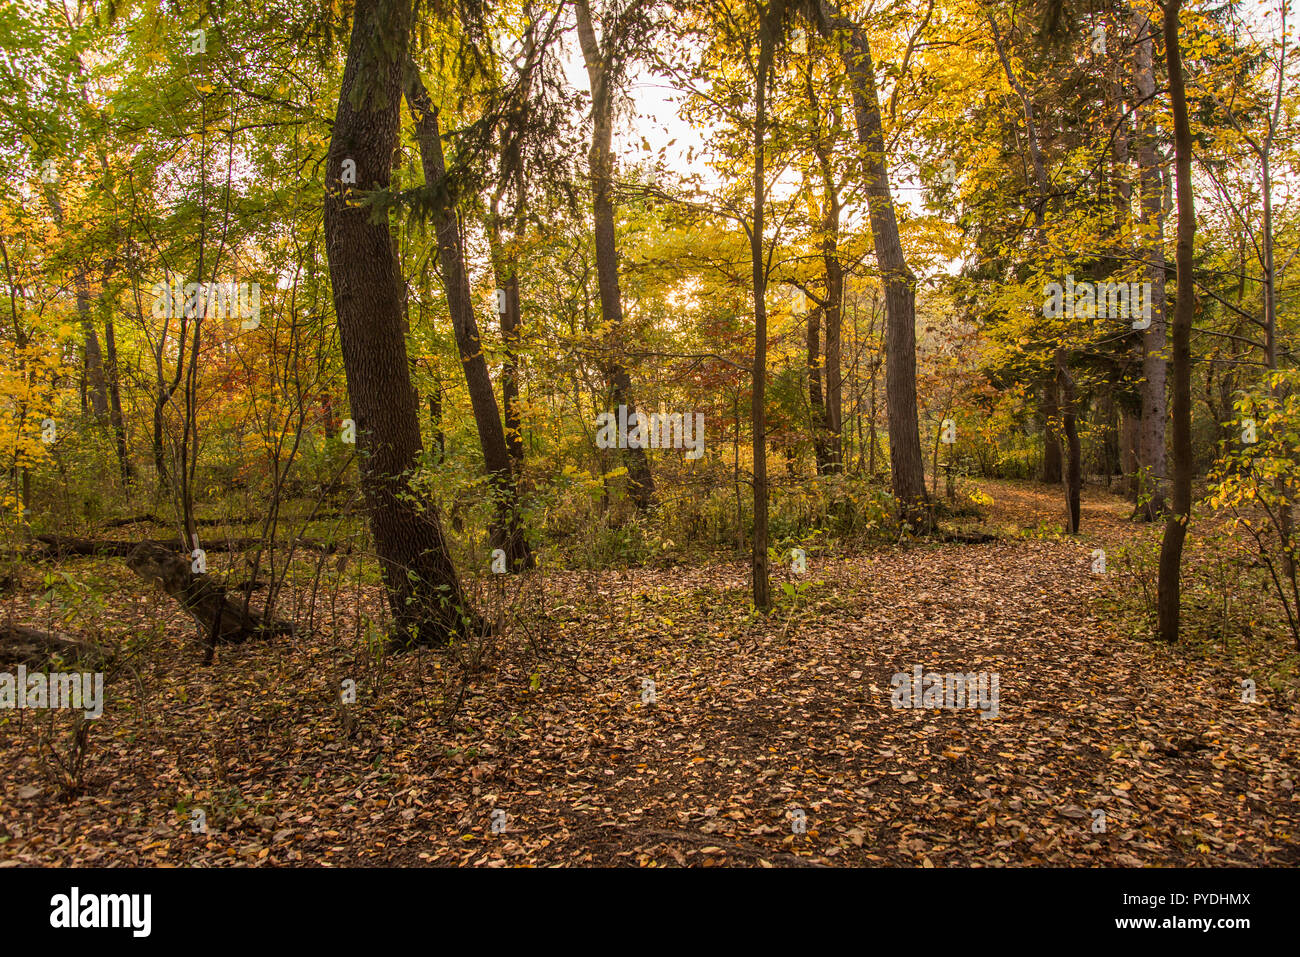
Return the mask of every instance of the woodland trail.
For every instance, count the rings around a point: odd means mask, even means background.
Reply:
[[[1220,664],[1119,635],[1096,615],[1089,552],[1125,534],[1127,507],[1117,498],[1088,488],[1082,534],[1075,542],[1006,537],[987,544],[899,545],[852,557],[809,557],[807,591],[763,621],[748,616],[745,564],[558,576],[548,584],[552,628],[576,651],[575,667],[507,655],[468,692],[451,728],[431,717],[432,655],[396,658],[364,674],[354,733],[346,737],[325,686],[348,667],[334,647],[241,646],[208,670],[195,666],[193,645],[182,645],[145,681],[147,707],[105,712],[84,796],[61,804],[40,784],[29,734],[0,728],[0,756],[8,769],[0,810],[2,863],[201,863],[722,865],[1084,866],[1300,864],[1295,787],[1300,721],[1260,691],[1257,704],[1241,703],[1241,676]],[[976,710],[891,708],[891,677],[918,664],[927,672],[994,672],[1001,688],[995,720]],[[1003,532],[1059,520],[1059,498],[1034,485],[997,484],[988,524]],[[208,833],[191,833],[191,808],[205,808]],[[1105,833],[1094,833],[1095,810],[1105,812]]]

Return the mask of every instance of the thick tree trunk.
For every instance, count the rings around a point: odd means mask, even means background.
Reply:
[[[513,468],[474,312],[454,198],[448,198],[434,221],[439,253],[439,266],[493,496],[496,516],[491,536],[491,547],[504,551],[510,571],[532,568],[535,562],[523,531]],[[406,60],[406,96],[413,119],[421,154],[426,186],[442,189],[447,177],[437,113],[412,61]]]
[[[1192,139],[1187,106],[1179,37],[1181,0],[1166,0],[1164,11],[1164,32],[1174,133],[1178,215],[1176,260],[1177,288],[1172,330],[1172,400],[1173,446],[1172,507],[1167,520],[1160,557],[1157,605],[1160,639],[1170,643],[1178,641],[1180,621],[1181,558],[1191,512],[1192,456],[1191,417],[1191,370],[1190,339],[1195,308],[1193,272],[1193,259],[1196,222],[1191,179]]]
[[[399,267],[393,256],[387,222],[373,222],[371,215],[341,183],[344,159],[354,161],[358,188],[381,189],[388,187],[398,127],[409,13],[406,0],[358,0],[328,157],[324,218],[326,243],[343,360],[357,433],[358,456],[372,531],[399,642],[440,643],[479,624],[468,609],[432,502],[417,502],[409,486],[409,475],[418,464],[422,449],[415,395],[410,385],[401,303],[396,278]]]
[[[577,30],[591,87],[593,130],[588,157],[591,182],[597,276],[602,315],[611,342],[617,350],[623,326],[613,196],[613,158],[612,143],[614,92],[608,84],[609,75],[592,22],[589,0],[575,0]],[[644,448],[624,449],[624,462],[628,472],[629,492],[638,509],[643,511],[653,506],[655,491],[648,456]],[[616,352],[608,362],[608,374],[614,406],[626,406],[628,421],[636,420],[631,378]]]
[[[1156,112],[1152,25],[1147,17],[1140,12],[1135,15],[1135,83],[1139,99],[1135,107],[1138,120],[1138,160],[1143,254],[1147,264],[1146,279],[1151,285],[1151,326],[1142,332],[1143,374],[1141,389],[1142,408],[1139,444],[1138,515],[1147,521],[1156,521],[1164,513],[1166,481],[1166,320],[1164,220],[1160,172],[1156,149],[1153,116]]]

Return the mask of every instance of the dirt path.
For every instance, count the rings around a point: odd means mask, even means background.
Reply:
[[[55,803],[36,775],[29,735],[0,729],[0,758],[9,767],[0,808],[0,857],[8,862],[582,864],[1211,865],[1300,863],[1295,785],[1300,721],[1268,702],[1241,703],[1241,676],[1117,634],[1087,613],[1086,595],[1100,586],[1089,553],[1123,535],[1124,503],[1091,491],[1080,541],[1005,540],[986,544],[899,547],[851,558],[811,560],[798,610],[788,600],[766,621],[748,616],[746,565],[566,577],[553,584],[552,626],[580,649],[580,671],[508,655],[492,680],[470,690],[451,730],[430,717],[432,655],[392,660],[383,671],[365,672],[356,734],[347,739],[327,688],[358,661],[337,650],[248,647],[205,672],[181,646],[146,686],[148,705],[111,709],[95,732],[106,742],[92,760],[90,794],[67,804]],[[891,678],[917,665],[926,672],[995,673],[1000,684],[996,719],[978,710],[891,708]],[[1030,527],[1056,518],[1057,498],[1027,484],[995,488],[990,525]],[[207,809],[208,834],[190,833],[190,805]]]

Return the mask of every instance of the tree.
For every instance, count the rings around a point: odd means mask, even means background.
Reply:
[[[1179,32],[1182,0],[1164,0],[1163,19],[1171,108],[1174,124],[1175,164],[1178,216],[1176,261],[1177,285],[1172,334],[1172,396],[1173,452],[1172,509],[1168,517],[1161,548],[1158,581],[1158,628],[1160,639],[1172,643],[1178,641],[1180,624],[1182,551],[1191,515],[1191,486],[1194,466],[1191,427],[1191,331],[1196,306],[1193,264],[1196,217],[1191,178],[1192,138],[1186,96]]]
[[[885,287],[887,325],[886,342],[886,382],[892,486],[902,517],[917,530],[928,530],[931,525],[919,433],[916,383],[915,276],[909,268],[901,244],[891,189],[875,73],[869,43],[861,27],[841,15],[835,4],[821,0],[818,25],[824,34],[844,33],[843,61],[852,86],[855,121],[867,172],[867,196],[876,257]]]
[[[1138,445],[1139,483],[1139,513],[1148,521],[1155,521],[1164,511],[1166,472],[1166,312],[1163,191],[1156,147],[1154,115],[1156,111],[1152,23],[1142,11],[1134,10],[1134,70],[1137,101],[1134,108],[1137,115],[1137,154],[1141,216],[1141,239],[1147,279],[1151,284],[1151,325],[1143,332],[1142,347],[1141,417]]]
[[[410,384],[397,263],[386,218],[376,219],[353,189],[343,189],[345,161],[354,172],[357,187],[386,191],[390,182],[393,152],[397,138],[410,12],[406,0],[357,0],[328,156],[324,227],[338,328],[356,433],[362,484],[398,642],[442,643],[474,626],[444,539],[437,511],[430,503],[417,502],[408,480],[422,453],[416,394]]]
[[[766,302],[768,262],[764,239],[764,221],[767,186],[765,165],[768,118],[767,93],[777,45],[785,14],[785,0],[771,0],[766,4],[758,2],[758,53],[755,68],[755,88],[753,134],[753,179],[751,217],[748,225],[753,283],[754,325],[754,349],[751,420],[752,433],[754,527],[751,546],[752,595],[755,608],[767,610],[771,603],[768,571],[769,505],[766,451],[767,307]]]
[[[474,312],[453,186],[448,180],[438,116],[413,60],[405,61],[405,94],[415,125],[425,179],[425,187],[434,197],[434,220],[441,276],[495,504],[496,517],[491,536],[491,547],[505,552],[509,570],[532,568],[534,561],[521,524],[518,488]]]
[[[590,0],[574,0],[577,30],[590,85],[592,133],[588,156],[595,235],[595,250],[601,311],[610,341],[619,342],[623,333],[623,315],[620,288],[614,200],[614,162],[612,143],[615,98],[618,84],[643,13],[644,0],[631,0],[622,10],[612,11],[599,38],[595,31]],[[624,452],[631,496],[638,508],[644,510],[653,505],[655,490],[646,450],[630,445]],[[636,420],[631,379],[621,359],[615,353],[608,359],[608,374],[614,406],[627,406],[627,420]]]

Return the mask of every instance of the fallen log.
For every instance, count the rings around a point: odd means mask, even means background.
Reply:
[[[15,624],[0,625],[0,666],[8,667],[20,665],[37,668],[42,667],[56,654],[67,662],[80,661],[93,665],[101,664],[105,656],[97,646],[66,634]]]
[[[295,630],[291,623],[273,619],[267,619],[230,597],[227,589],[205,574],[195,574],[188,559],[180,556],[170,546],[147,540],[137,544],[126,557],[126,565],[140,577],[158,584],[193,618],[208,645],[205,663],[212,663],[217,644],[237,644],[253,638],[267,638],[277,635],[293,635]]]
[[[164,519],[155,513],[149,512],[131,516],[109,520],[102,523],[102,527],[106,529],[120,528],[136,524],[152,524],[164,527],[171,527],[177,524],[173,521]],[[242,517],[195,518],[194,522],[197,527],[207,527],[261,525],[266,517],[258,514]],[[339,511],[313,513],[312,520],[318,520],[342,517]]]
[[[108,539],[89,539],[72,536],[43,534],[35,536],[33,540],[44,547],[36,558],[54,558],[80,556],[127,557],[139,543],[132,541],[123,541]],[[215,539],[202,542],[202,549],[210,553],[251,551],[266,546],[265,540],[255,537]],[[311,539],[276,542],[277,551],[291,548],[334,554],[340,547],[335,543]],[[172,549],[174,542],[167,540],[149,539],[145,542],[164,549]]]

